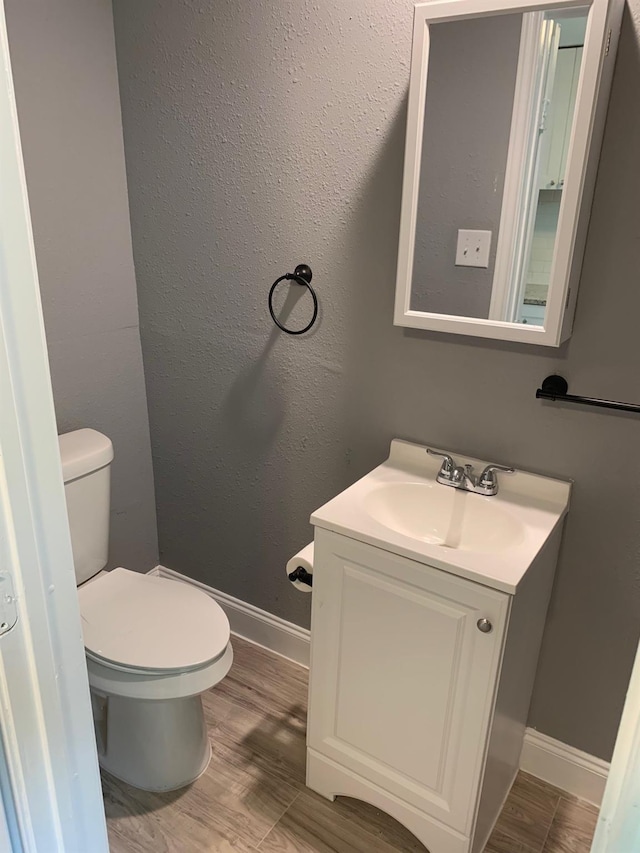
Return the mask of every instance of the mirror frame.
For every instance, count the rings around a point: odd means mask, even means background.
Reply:
[[[588,224],[624,0],[434,0],[415,5],[407,122],[394,318],[394,324],[400,326],[547,346],[559,347],[571,333]],[[537,326],[494,320],[417,311],[410,308],[420,172],[429,52],[429,28],[431,24],[472,18],[563,9],[588,8],[588,19],[560,210],[544,325]]]

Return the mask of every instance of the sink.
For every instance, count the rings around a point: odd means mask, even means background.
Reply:
[[[507,549],[524,540],[525,530],[520,520],[504,511],[488,497],[482,497],[457,489],[436,484],[415,482],[386,483],[377,487],[363,497],[363,509],[382,525],[403,535],[429,543],[448,548],[489,553]]]
[[[520,470],[511,475],[499,474],[499,490],[496,496],[483,496],[436,483],[441,460],[427,454],[424,446],[394,438],[387,460],[313,513],[310,522],[318,528],[327,529],[506,592],[514,593],[545,544],[560,528],[569,506],[571,483]],[[493,461],[466,457],[454,451],[446,451],[453,455],[457,464],[471,464],[477,472]]]

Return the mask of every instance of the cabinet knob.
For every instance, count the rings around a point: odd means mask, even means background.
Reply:
[[[490,620],[486,618],[482,618],[477,621],[477,626],[480,631],[484,633],[489,633],[493,630],[493,626]]]

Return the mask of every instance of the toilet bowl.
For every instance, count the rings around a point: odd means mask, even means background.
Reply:
[[[101,767],[126,783],[150,791],[169,791],[190,784],[207,769],[211,755],[201,696],[227,675],[233,660],[228,619],[218,604],[203,591],[184,583],[137,572],[121,567],[105,572],[108,546],[110,473],[113,449],[109,438],[89,428],[59,436],[62,465],[99,759]]]
[[[204,717],[201,694],[216,685],[229,671],[233,658],[228,620],[219,605],[204,593],[183,583],[118,568],[85,583],[79,590],[80,606],[100,765],[117,778],[144,790],[165,791],[182,787],[192,782],[206,770],[211,754]]]

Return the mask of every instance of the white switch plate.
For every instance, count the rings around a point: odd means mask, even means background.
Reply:
[[[455,265],[459,266],[463,266],[487,268],[489,264],[489,257],[492,233],[491,231],[477,230],[469,230],[459,229],[458,234]]]

